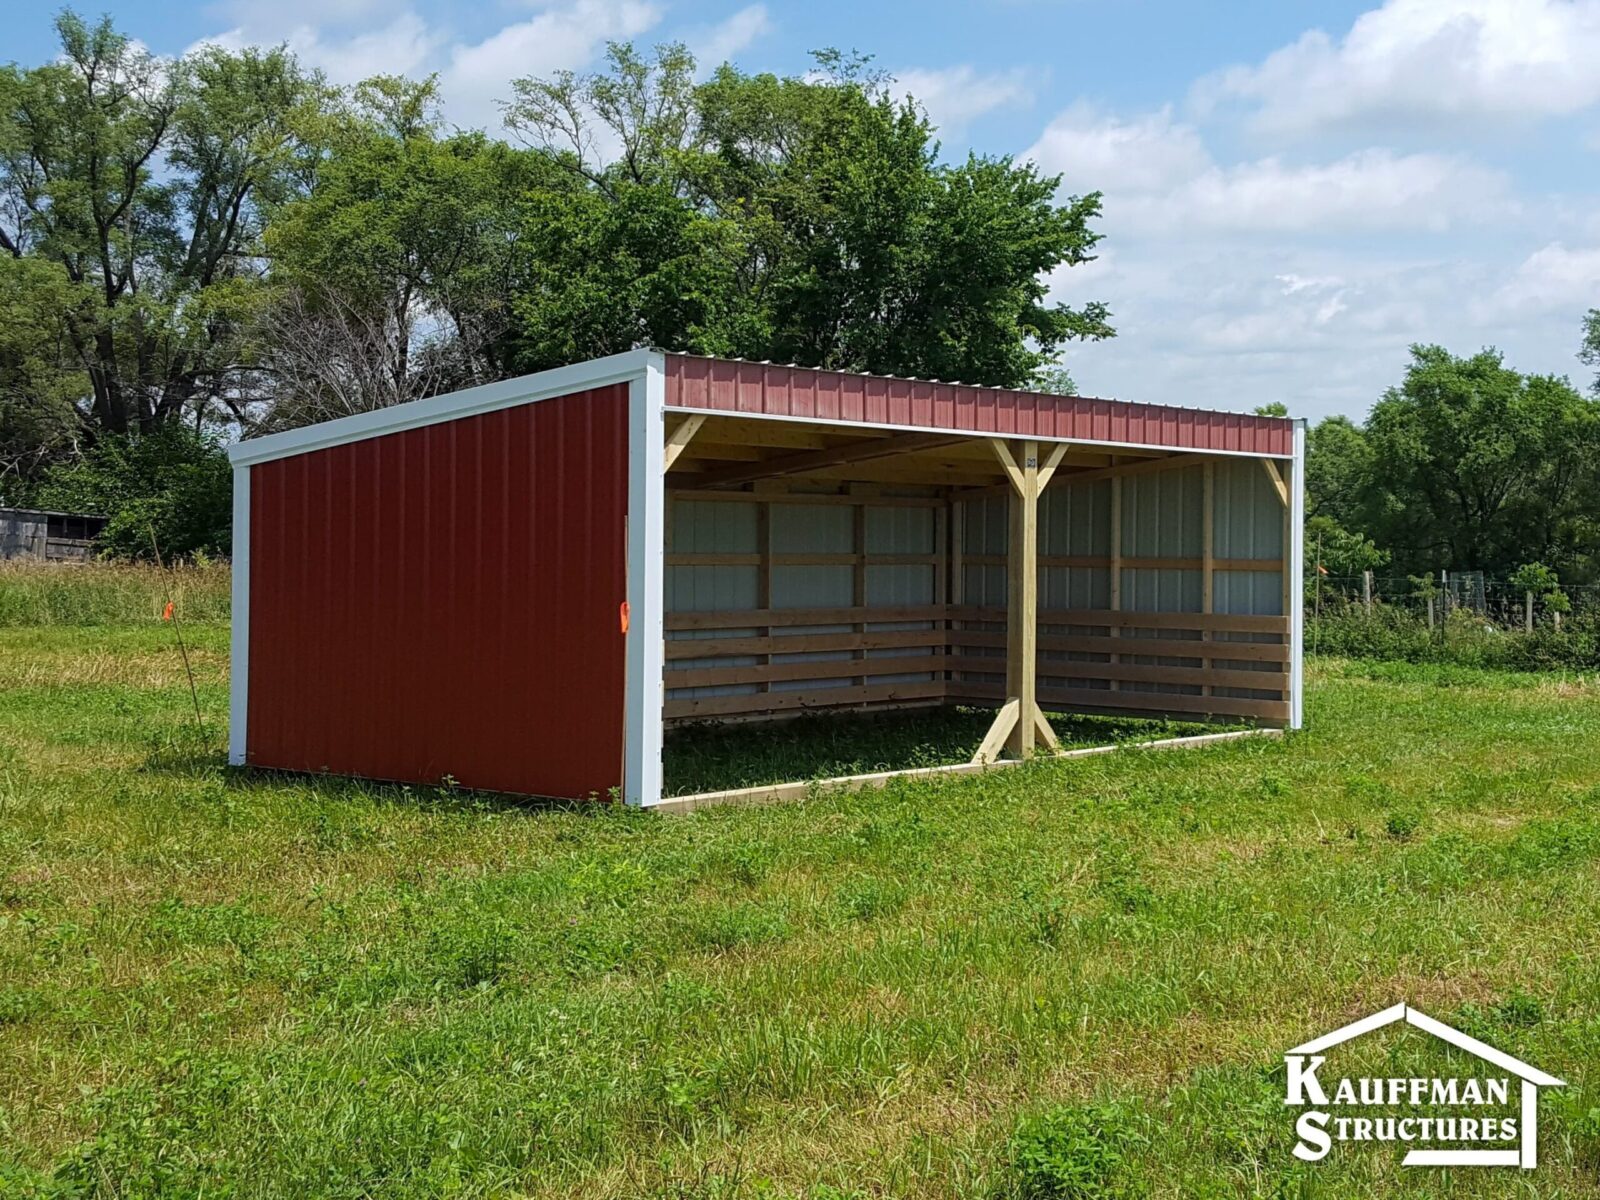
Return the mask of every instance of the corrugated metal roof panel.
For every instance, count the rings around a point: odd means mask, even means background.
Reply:
[[[666,402],[668,406],[753,415],[955,431],[1287,457],[1293,454],[1293,422],[1287,419],[1079,397],[1050,396],[1006,389],[866,375],[773,364],[666,354]]]

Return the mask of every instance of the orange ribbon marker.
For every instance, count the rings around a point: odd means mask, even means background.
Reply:
[[[620,632],[625,635],[629,631],[630,611],[629,604],[625,599],[620,605],[619,616],[620,614]]]
[[[173,619],[174,605],[172,601],[168,601],[165,605],[162,615],[162,620],[169,622]]]

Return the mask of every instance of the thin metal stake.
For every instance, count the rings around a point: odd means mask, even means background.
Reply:
[[[166,604],[171,613],[171,621],[184,666],[191,694],[197,728],[204,736],[205,729],[198,698],[196,684],[186,646],[183,639],[175,605],[173,601],[170,573],[164,564],[157,540],[153,522],[150,526],[152,545],[158,568],[163,575]]]

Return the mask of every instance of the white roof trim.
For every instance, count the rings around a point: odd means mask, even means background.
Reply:
[[[662,357],[659,351],[640,349],[459,391],[239,442],[229,448],[229,457],[234,466],[247,466],[415,428],[464,418],[513,406],[628,381],[641,376],[653,360],[659,366]]]
[[[1538,1086],[1564,1086],[1563,1081],[1488,1045],[1401,1002],[1287,1051],[1287,1055],[1312,1055],[1398,1021],[1403,1021]]]
[[[1292,462],[1294,454],[1272,454],[1250,451],[1177,446],[1165,443],[1114,441],[966,429],[953,426],[922,425],[750,412],[688,404],[667,404],[664,411],[725,418],[832,427],[840,430],[861,429],[913,433],[938,433],[978,439],[1026,440],[1046,444],[1067,444],[1115,453],[1119,450],[1145,450],[1211,456],[1246,458],[1269,458]],[[1071,476],[1060,476],[1065,481]]]

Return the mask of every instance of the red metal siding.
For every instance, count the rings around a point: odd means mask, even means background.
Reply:
[[[1293,423],[1285,419],[1075,397],[1059,397],[969,385],[937,383],[671,354],[666,356],[666,405],[715,411],[905,426],[1028,437],[1076,439],[1200,450],[1225,450],[1286,457],[1293,454]]]
[[[257,464],[251,468],[251,585],[247,759],[252,765],[428,783],[450,776],[465,786],[560,798],[603,794],[620,783],[625,677],[619,607],[625,596],[628,388],[616,385]]]

